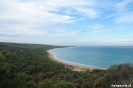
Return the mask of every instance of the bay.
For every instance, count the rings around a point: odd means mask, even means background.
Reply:
[[[90,67],[103,68],[108,68],[113,65],[117,64],[128,63],[132,63],[133,61],[133,47],[131,46],[79,46],[77,47],[70,47],[60,48],[56,48],[49,51],[54,55],[54,56],[57,60],[58,59],[62,61],[65,61],[70,63],[82,65]]]

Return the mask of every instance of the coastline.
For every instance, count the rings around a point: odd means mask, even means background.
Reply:
[[[51,49],[49,50],[47,50],[48,56],[48,58],[52,60],[53,61],[64,64],[66,68],[69,68],[73,70],[74,71],[81,71],[88,70],[92,71],[94,69],[98,69],[105,70],[101,68],[99,68],[91,67],[78,64],[76,64],[64,61],[60,60],[55,57],[54,56],[50,51],[51,50],[53,49]]]

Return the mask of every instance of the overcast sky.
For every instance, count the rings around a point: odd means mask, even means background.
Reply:
[[[95,45],[124,45],[128,46],[129,45],[133,45],[133,0],[0,0],[0,42],[6,42],[27,43],[47,44],[54,45],[87,45]]]

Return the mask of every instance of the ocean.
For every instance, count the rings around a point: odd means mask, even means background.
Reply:
[[[133,63],[133,47],[131,46],[80,46],[76,47],[72,47],[56,48],[49,51],[54,55],[55,58],[60,60],[63,61],[75,64],[91,67],[98,68],[106,68],[104,69],[108,68],[113,65],[125,63]]]

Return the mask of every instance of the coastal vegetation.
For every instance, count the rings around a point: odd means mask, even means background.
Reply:
[[[0,43],[0,88],[111,88],[111,85],[133,85],[133,64],[127,63],[122,64],[118,65],[114,65],[109,68],[105,70],[96,69],[90,70],[89,69],[84,71],[74,71],[69,68],[66,68],[63,64],[55,62],[48,58],[48,55],[47,50],[55,48],[60,48],[64,46],[38,45],[40,44],[27,44],[7,43]]]

